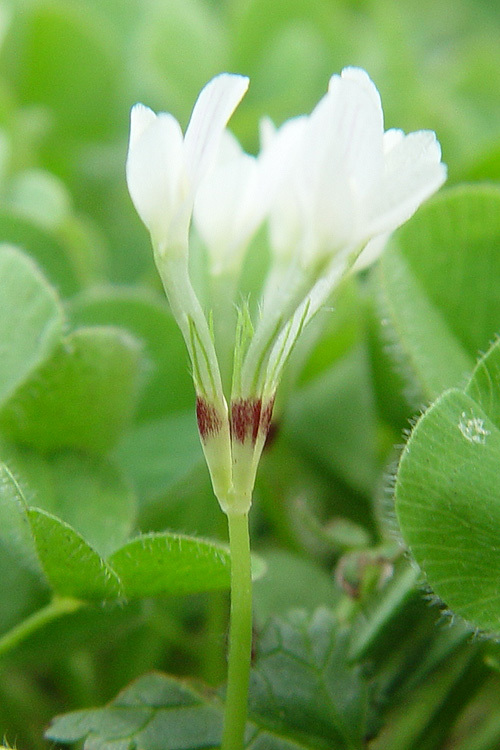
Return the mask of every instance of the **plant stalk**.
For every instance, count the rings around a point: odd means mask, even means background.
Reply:
[[[32,634],[40,629],[50,622],[66,614],[73,613],[83,605],[83,602],[69,598],[59,598],[55,597],[50,603],[27,618],[0,637],[0,656],[6,653],[28,638]]]
[[[248,514],[229,514],[228,518],[231,560],[231,604],[228,673],[223,736],[221,750],[243,750],[248,707],[248,697],[252,642],[252,598],[250,549],[248,523]]]

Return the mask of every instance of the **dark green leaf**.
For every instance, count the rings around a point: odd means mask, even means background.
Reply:
[[[333,577],[311,561],[282,550],[269,550],[261,553],[266,565],[266,574],[254,585],[254,611],[257,622],[263,624],[270,616],[275,616],[294,608],[303,608],[309,610],[313,610],[320,606],[334,606],[338,599],[338,590],[335,589]]]
[[[321,610],[311,619],[297,612],[289,621],[272,621],[262,636],[252,682],[251,713],[247,728],[245,747],[249,750],[353,750],[364,747],[363,737],[367,702],[367,684],[363,681],[359,667],[349,667],[345,661],[345,636],[327,610]],[[125,750],[133,746],[147,750],[197,750],[219,747],[222,733],[222,707],[219,701],[207,699],[174,679],[160,674],[148,674],[132,683],[104,708],[73,712],[56,718],[47,732],[47,738],[64,743],[73,743],[84,739],[86,750]]]
[[[264,717],[284,733],[294,731],[311,739],[312,744],[322,741],[332,748],[363,748],[367,725],[369,686],[359,666],[350,664],[347,659],[348,631],[341,629],[329,609],[318,609],[312,618],[303,611],[292,613],[287,620],[270,620],[259,642],[257,663],[253,672],[250,705],[251,714]]]

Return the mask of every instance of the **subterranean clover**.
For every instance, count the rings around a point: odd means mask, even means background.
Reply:
[[[310,115],[290,119],[277,130],[267,122],[263,123],[263,147],[257,158],[244,153],[235,138],[226,129],[226,123],[248,87],[247,77],[225,74],[215,77],[199,94],[185,136],[172,114],[156,114],[139,103],[132,109],[127,178],[131,199],[151,235],[156,263],[174,314],[185,339],[191,361],[197,396],[198,425],[215,492],[224,511],[245,512],[250,508],[255,472],[271,418],[273,401],[283,366],[299,334],[349,268],[375,238],[385,237],[409,218],[420,204],[442,185],[446,175],[438,142],[431,130],[405,134],[399,130],[384,131],[380,96],[366,73],[358,68],[347,68],[331,78],[328,91]],[[249,317],[247,304],[240,304],[240,315],[233,321],[232,310],[238,308],[237,282],[250,241],[264,220],[269,219],[269,242],[272,260],[254,321]],[[205,246],[212,290],[224,292],[225,299],[211,299],[202,307],[189,276],[190,225],[193,215],[195,227]],[[226,320],[215,317],[218,312],[235,323],[229,331]],[[232,364],[232,379],[221,367]]]
[[[262,122],[262,149],[257,157],[246,154],[225,127],[249,85],[246,77],[222,73],[207,84],[198,97],[185,136],[172,114],[156,113],[139,103],[132,109],[127,178],[131,198],[151,236],[155,260],[174,316],[183,334],[190,357],[197,398],[198,427],[215,494],[229,521],[233,574],[229,674],[223,749],[239,750],[244,730],[248,665],[237,667],[236,643],[249,642],[250,596],[247,518],[258,464],[271,421],[275,395],[285,363],[304,327],[328,299],[339,280],[355,265],[373,260],[385,237],[408,219],[421,203],[439,188],[447,176],[434,132],[420,131],[406,135],[400,130],[384,130],[382,105],[376,88],[365,71],[350,67],[330,79],[328,91],[310,114],[290,119],[277,129],[268,121]],[[250,242],[264,222],[268,222],[268,268],[256,305],[240,299],[238,284],[247,252],[263,252],[262,242]],[[190,268],[190,252],[198,252],[201,240],[207,277],[203,289],[196,289]]]

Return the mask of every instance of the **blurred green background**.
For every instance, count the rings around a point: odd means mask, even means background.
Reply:
[[[35,259],[64,302],[67,330],[86,325],[114,324],[128,329],[144,345],[139,378],[143,386],[132,418],[135,380],[125,395],[124,423],[97,448],[91,438],[67,434],[48,418],[32,432],[16,422],[16,406],[0,419],[1,436],[16,445],[3,452],[39,487],[38,502],[59,480],[70,500],[83,509],[92,487],[94,511],[100,502],[94,452],[101,453],[119,474],[116,498],[128,497],[127,524],[142,531],[167,528],[225,538],[224,520],[211,494],[193,419],[193,396],[183,344],[162,298],[147,233],[134,211],[125,184],[129,110],[136,101],[173,113],[185,128],[198,91],[215,73],[227,71],[249,74],[252,86],[230,123],[248,151],[257,150],[259,117],[268,114],[276,123],[312,108],[325,91],[331,74],[350,64],[365,67],[381,92],[387,127],[436,130],[449,171],[449,183],[500,179],[500,3],[493,0],[131,0],[5,0],[0,3],[0,241],[18,245]],[[344,552],[354,555],[344,567],[360,577],[356,550],[370,548],[361,568],[375,562],[366,594],[379,624],[378,544],[392,544],[383,512],[387,468],[393,448],[425,399],[407,400],[402,379],[394,373],[383,334],[373,278],[345,284],[335,300],[336,315],[320,315],[321,337],[312,336],[296,363],[301,379],[283,383],[281,402],[291,393],[282,430],[262,462],[252,519],[254,546],[267,551],[270,575],[256,586],[256,622],[286,607],[337,603],[341,594],[332,584],[331,568]],[[0,733],[25,750],[43,748],[42,731],[55,712],[103,703],[141,672],[156,667],[217,683],[223,679],[227,598],[222,596],[146,601],[119,607],[92,607],[45,629],[2,661],[0,668]],[[359,601],[346,604],[359,614],[356,654],[366,655],[368,641],[391,698],[410,693],[417,684],[412,740],[404,744],[405,708],[396,707],[391,748],[434,749],[475,690],[490,685],[465,718],[466,727],[494,706],[500,681],[486,673],[480,647],[465,645],[466,631],[435,631],[438,609],[428,610],[403,565],[403,585],[393,584],[390,615],[370,632]],[[49,600],[50,592],[0,544],[0,632],[4,632]],[[420,684],[440,660],[454,659],[455,649],[481,673],[476,683],[460,665],[445,661],[446,686],[428,690]],[[453,706],[446,722],[439,712],[446,699]],[[387,623],[396,630],[399,650],[393,655],[394,630],[382,631]],[[82,484],[72,483],[79,460]],[[434,734],[424,746],[427,721]],[[422,650],[432,655],[421,670]],[[491,734],[500,742],[498,718]]]
[[[326,89],[329,76],[346,65],[365,66],[381,92],[387,126],[413,130],[429,127],[438,133],[451,181],[480,176],[497,177],[499,169],[500,99],[500,4],[483,0],[396,1],[380,0],[242,0],[238,1],[194,0],[20,0],[2,3],[0,17],[2,44],[0,67],[1,184],[4,204],[30,200],[24,193],[21,170],[47,169],[52,177],[31,190],[45,191],[55,213],[72,208],[80,219],[80,240],[103,251],[98,270],[121,282],[152,272],[148,239],[129,203],[124,178],[129,109],[138,100],[154,108],[173,112],[185,127],[196,95],[207,80],[221,70],[249,74],[252,87],[230,124],[249,151],[257,148],[259,118],[266,113],[279,123],[291,115],[309,111]]]

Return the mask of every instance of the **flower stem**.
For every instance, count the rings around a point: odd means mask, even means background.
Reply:
[[[72,613],[81,607],[84,603],[77,600],[68,598],[54,598],[50,603],[30,616],[3,635],[0,639],[0,656],[8,652],[35,632],[53,620],[66,614]]]
[[[228,513],[231,560],[231,611],[228,674],[223,737],[221,750],[243,750],[244,738],[246,724],[252,641],[252,602],[250,550],[247,514],[234,514]]]

